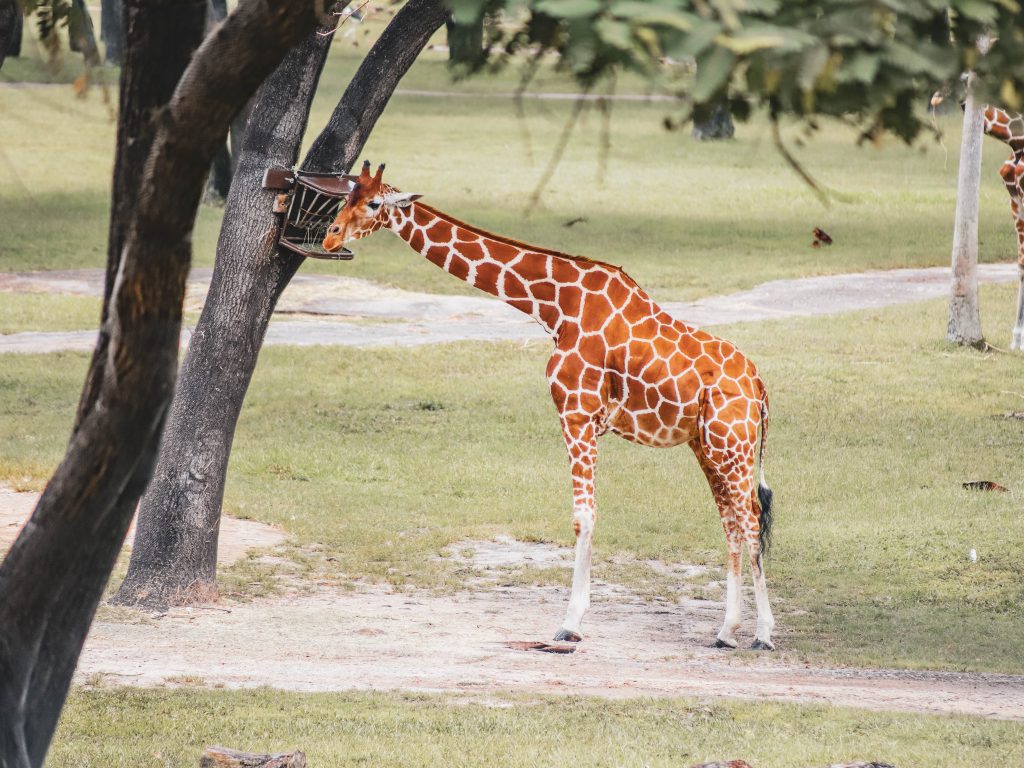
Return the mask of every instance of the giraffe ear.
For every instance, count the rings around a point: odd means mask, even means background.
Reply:
[[[409,206],[414,201],[421,198],[423,194],[398,192],[389,192],[384,194],[383,199],[384,205],[391,207],[395,207],[404,208]]]

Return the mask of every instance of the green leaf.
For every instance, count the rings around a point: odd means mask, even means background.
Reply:
[[[454,19],[457,24],[472,24],[479,19],[488,0],[448,0],[448,5],[452,11]]]
[[[875,80],[881,61],[880,56],[875,53],[856,53],[848,62],[843,64],[837,72],[836,79],[840,82],[860,82],[870,84]]]
[[[604,4],[598,0],[538,0],[534,5],[535,9],[554,17],[565,19],[578,19],[595,16],[601,12]]]
[[[950,4],[959,14],[963,16],[985,24],[990,24],[994,23],[998,16],[999,12],[995,3],[984,0],[955,0]]]
[[[645,25],[669,27],[685,32],[690,32],[700,20],[696,15],[636,0],[622,0],[615,3],[609,8],[609,12],[615,16],[627,19],[635,25]]]
[[[828,62],[829,56],[828,48],[824,45],[818,45],[806,52],[802,58],[797,77],[797,85],[805,92],[813,91],[818,77],[822,72]]]
[[[884,60],[912,74],[931,73],[936,67],[936,63],[913,48],[893,40],[883,55]]]
[[[710,46],[721,33],[721,26],[717,23],[698,19],[693,30],[671,46],[666,48],[666,54],[678,59],[689,57],[698,57]]]
[[[606,44],[624,51],[633,51],[635,47],[635,42],[628,22],[623,21],[604,16],[596,21],[594,27],[599,39]]]
[[[747,55],[759,50],[779,47],[786,43],[786,38],[781,35],[768,32],[757,33],[746,30],[741,30],[732,35],[722,35],[716,38],[715,42],[740,56]]]
[[[697,72],[692,94],[693,100],[697,103],[704,103],[708,101],[727,85],[729,79],[737,59],[733,52],[724,47],[716,46],[710,49],[697,58]]]

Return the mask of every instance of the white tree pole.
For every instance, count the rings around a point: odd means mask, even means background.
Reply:
[[[958,189],[952,252],[952,277],[947,340],[962,345],[981,346],[984,342],[980,321],[977,273],[979,202],[983,128],[983,109],[976,104],[974,89],[975,74],[968,73],[958,180]]]

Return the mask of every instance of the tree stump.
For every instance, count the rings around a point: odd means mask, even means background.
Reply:
[[[213,746],[206,749],[200,759],[200,768],[307,768],[307,762],[304,753],[297,750],[293,752],[276,754],[262,754],[241,752],[218,746]]]

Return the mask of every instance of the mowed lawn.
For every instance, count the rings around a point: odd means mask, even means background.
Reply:
[[[837,317],[744,324],[721,330],[761,365],[773,403],[766,472],[777,498],[776,544],[767,566],[784,655],[832,663],[1024,672],[1024,590],[1017,556],[1024,542],[1019,513],[1024,482],[1019,456],[1024,421],[1004,415],[1024,410],[1020,357],[950,348],[944,341],[945,303],[939,301]],[[265,349],[237,431],[225,503],[227,513],[281,525],[300,544],[319,542],[323,550],[295,552],[317,578],[343,584],[359,579],[442,589],[459,588],[465,575],[439,555],[452,542],[501,534],[568,545],[572,540],[567,460],[543,374],[548,345],[463,344],[412,349]],[[723,535],[703,478],[687,448],[654,451],[608,436],[600,442],[596,574],[668,595],[687,586],[657,581],[643,559],[720,565],[724,558]],[[5,357],[0,372],[0,481],[30,488],[45,479],[63,449],[86,362],[84,354]],[[996,343],[1006,343],[1014,290],[1004,285],[983,290],[986,326]],[[964,491],[962,481],[993,480],[1012,489],[1008,494]],[[547,571],[521,578],[559,581],[566,575]]]
[[[194,765],[206,745],[223,744],[273,752],[302,748],[313,766],[363,766],[406,768],[444,765],[507,768],[566,765],[606,768],[679,767],[712,760],[743,758],[766,768],[798,768],[869,759],[918,768],[959,768],[978,765],[1017,765],[1024,761],[1024,725],[971,718],[861,712],[831,707],[754,703],[651,700],[609,701],[596,698],[455,697],[390,694],[299,694],[261,689],[253,691],[151,690],[120,689],[76,692],[71,695],[46,763],[53,768],[127,768]]]

